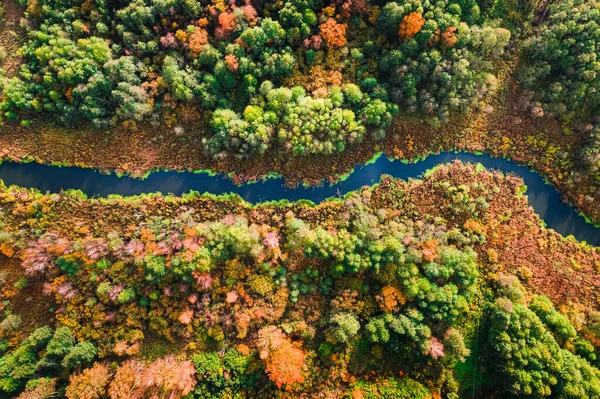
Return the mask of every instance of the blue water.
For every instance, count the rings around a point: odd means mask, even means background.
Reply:
[[[0,179],[4,180],[5,184],[36,188],[43,192],[58,192],[63,189],[78,189],[90,196],[106,196],[110,194],[118,194],[128,196],[151,192],[171,193],[177,196],[192,190],[216,194],[236,193],[246,201],[253,203],[285,199],[292,201],[307,199],[317,203],[329,197],[337,197],[366,185],[370,185],[378,182],[382,174],[387,174],[404,180],[418,177],[427,170],[437,165],[457,160],[480,163],[486,167],[508,173],[512,172],[523,179],[528,188],[527,193],[529,203],[548,226],[564,236],[571,235],[581,241],[585,241],[596,246],[600,246],[600,229],[588,223],[569,205],[561,201],[559,193],[536,173],[509,160],[493,158],[487,155],[445,152],[427,157],[424,161],[413,164],[405,164],[396,160],[390,160],[383,156],[374,163],[357,167],[345,181],[332,185],[327,184],[316,187],[285,188],[283,178],[267,179],[254,183],[237,186],[224,175],[211,176],[205,173],[195,174],[187,172],[155,172],[144,180],[102,174],[94,170],[75,167],[62,167],[48,166],[35,163],[22,164],[5,162],[0,165]]]

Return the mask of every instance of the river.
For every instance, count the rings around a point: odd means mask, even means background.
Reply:
[[[482,164],[486,167],[508,173],[513,173],[521,177],[528,188],[527,193],[529,203],[548,226],[564,236],[571,235],[581,241],[585,241],[592,245],[600,246],[600,228],[596,228],[579,215],[574,208],[561,201],[559,193],[551,186],[546,184],[540,175],[512,161],[467,153],[444,152],[413,164],[407,164],[381,156],[373,163],[356,167],[347,179],[336,184],[311,187],[284,188],[283,178],[271,178],[248,184],[237,186],[228,178],[223,175],[212,176],[206,173],[198,173],[163,171],[153,173],[145,180],[102,174],[95,170],[76,167],[60,167],[29,163],[24,164],[5,162],[0,165],[0,179],[4,180],[5,184],[36,188],[43,192],[58,192],[62,189],[78,189],[90,196],[106,196],[110,194],[117,194],[128,196],[152,192],[170,193],[180,195],[192,190],[216,194],[236,193],[246,201],[252,203],[285,199],[292,201],[307,199],[317,203],[329,197],[336,197],[364,186],[379,182],[381,174],[387,174],[401,179],[416,178],[432,167],[457,160]]]

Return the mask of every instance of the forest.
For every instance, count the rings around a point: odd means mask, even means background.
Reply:
[[[52,195],[15,187],[3,187],[0,198],[3,211],[0,247],[7,261],[2,277],[3,311],[0,369],[0,391],[23,398],[39,398],[57,391],[69,398],[230,398],[259,397],[422,398],[470,396],[476,389],[484,398],[499,392],[510,396],[591,398],[600,395],[600,367],[596,353],[600,341],[599,282],[600,250],[546,230],[526,202],[520,179],[458,162],[432,170],[424,180],[407,183],[387,177],[380,184],[319,205],[285,202],[251,206],[237,197],[214,197],[192,193],[181,198],[152,195],[89,200],[78,190]],[[38,320],[55,320],[51,325],[37,326]]]
[[[370,164],[381,153],[406,165],[443,151],[463,151],[505,158],[534,169],[592,224],[600,225],[600,0],[1,0],[0,15],[0,399],[182,399],[325,398],[358,399],[559,398],[600,398],[600,248],[551,230],[528,201],[528,188],[520,177],[461,162],[439,164],[415,180],[376,174],[370,185],[319,203],[304,200],[251,203],[236,194],[216,196],[203,188],[178,196],[167,193],[89,197],[80,186],[51,192],[3,183],[2,163],[38,163],[142,177],[159,170],[219,173],[239,184],[281,175],[288,185],[333,184],[352,176],[353,167]]]

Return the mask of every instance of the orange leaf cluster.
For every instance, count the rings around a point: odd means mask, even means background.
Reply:
[[[290,385],[298,382],[302,383],[305,379],[302,375],[302,369],[304,365],[305,354],[303,350],[297,346],[286,336],[282,330],[274,326],[269,326],[259,331],[258,342],[259,355],[266,363],[266,371],[271,379],[279,388],[285,385]]]
[[[121,364],[115,375],[113,380],[110,384],[109,389],[109,397],[112,399],[127,399],[132,398],[133,393],[137,386],[138,382],[138,377],[144,369],[144,364],[137,360],[129,360]]]
[[[137,360],[128,360],[120,366],[109,388],[109,399],[140,399],[148,397],[159,399],[178,399],[191,393],[196,384],[194,364],[190,361],[177,361],[171,354],[164,358],[156,360],[147,366]]]
[[[437,240],[433,239],[424,242],[423,244],[422,253],[425,261],[431,261],[435,260],[438,256],[438,245],[439,247]]]
[[[208,35],[207,31],[198,27],[195,27],[194,31],[189,37],[189,47],[190,51],[193,56],[197,57],[204,47],[208,42]]]
[[[478,234],[485,234],[487,231],[487,227],[483,224],[480,222],[473,219],[469,219],[464,223],[463,228],[471,232]]]
[[[399,35],[402,40],[407,40],[413,37],[420,32],[425,22],[425,20],[420,13],[414,12],[410,14],[405,16],[400,24],[399,31]]]
[[[7,243],[4,243],[0,245],[0,252],[3,254],[8,257],[12,257],[13,256],[15,252],[13,248],[8,245]]]
[[[111,377],[111,374],[106,364],[100,363],[95,363],[92,367],[84,370],[80,373],[70,377],[70,383],[66,389],[65,396],[69,399],[97,399],[105,397],[106,389]]]
[[[249,25],[250,26],[255,26],[257,22],[258,13],[252,5],[248,4],[242,7],[242,10],[243,8],[245,18]]]
[[[225,61],[228,67],[228,69],[232,72],[236,72],[239,67],[239,63],[238,59],[235,55],[231,54],[229,54],[225,56]]]
[[[250,349],[247,345],[243,344],[238,344],[236,347],[237,351],[243,356],[248,356],[250,353]]]
[[[346,44],[346,34],[347,24],[340,24],[336,22],[334,18],[328,18],[326,22],[319,25],[321,35],[326,41],[328,46],[332,48],[341,47]]]
[[[116,343],[112,351],[119,356],[125,356],[123,355],[131,356],[135,355],[139,353],[141,349],[139,341],[132,344],[128,343],[125,339]]]
[[[230,32],[234,30],[237,23],[237,21],[233,13],[228,11],[229,12],[224,12],[219,15],[219,24],[222,29],[227,32]]]
[[[455,27],[447,27],[441,36],[441,43],[440,43],[443,50],[445,50],[453,47],[456,43],[458,39],[457,38],[454,33],[456,32],[457,28]]]
[[[358,389],[356,389],[352,391],[352,399],[363,399],[365,391]]]
[[[180,322],[185,325],[189,325],[192,321],[193,320],[194,312],[192,309],[186,308],[179,316],[178,318],[179,322]]]
[[[384,312],[390,312],[399,310],[398,308],[406,303],[406,299],[402,292],[396,287],[388,285],[382,288],[381,295],[376,298],[380,301],[380,306]]]
[[[293,74],[292,76],[286,79],[286,84],[293,86],[303,86],[313,97],[320,98],[324,98],[328,96],[330,86],[341,86],[343,83],[342,73],[338,70],[326,68],[320,65],[316,65],[309,69],[308,73],[304,74],[297,70]]]

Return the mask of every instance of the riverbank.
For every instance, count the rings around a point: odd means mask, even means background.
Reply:
[[[409,164],[380,155],[367,164],[357,167],[334,184],[324,184],[317,187],[301,185],[291,188],[286,188],[282,177],[271,176],[253,183],[236,185],[227,176],[202,173],[155,172],[143,179],[137,179],[126,176],[106,175],[93,170],[76,167],[64,168],[33,163],[25,164],[6,162],[0,165],[0,178],[5,184],[38,189],[42,192],[58,193],[64,190],[79,189],[89,197],[129,196],[152,193],[160,193],[176,195],[185,195],[191,192],[208,193],[215,195],[235,194],[250,203],[278,202],[282,203],[303,200],[319,203],[331,198],[341,198],[350,192],[379,182],[383,175],[405,180],[418,178],[443,165],[459,161],[518,176],[527,187],[526,193],[529,204],[546,225],[565,237],[572,235],[578,240],[600,247],[600,226],[593,227],[569,205],[561,201],[561,195],[538,174],[511,161],[482,154],[444,152],[437,155],[432,155],[419,162]]]
[[[302,183],[317,184],[324,179],[335,181],[358,165],[368,163],[378,151],[392,158],[412,160],[443,151],[485,152],[495,157],[508,158],[534,169],[563,193],[563,198],[596,223],[600,222],[600,189],[592,176],[586,176],[578,171],[577,159],[584,133],[569,130],[553,120],[531,118],[520,106],[518,88],[510,82],[508,93],[504,99],[498,100],[485,110],[468,118],[457,119],[436,130],[418,120],[397,118],[384,142],[368,141],[343,153],[330,156],[291,157],[287,154],[269,152],[260,158],[216,161],[205,155],[201,143],[203,123],[191,113],[182,113],[178,120],[174,114],[161,129],[143,125],[127,124],[106,132],[88,128],[73,130],[55,127],[45,123],[35,122],[28,128],[7,124],[5,132],[0,134],[0,157],[6,160],[95,168],[103,171],[142,177],[155,170],[183,170],[194,171],[207,170],[230,175],[235,183],[253,181],[270,174],[282,175],[290,186]]]

